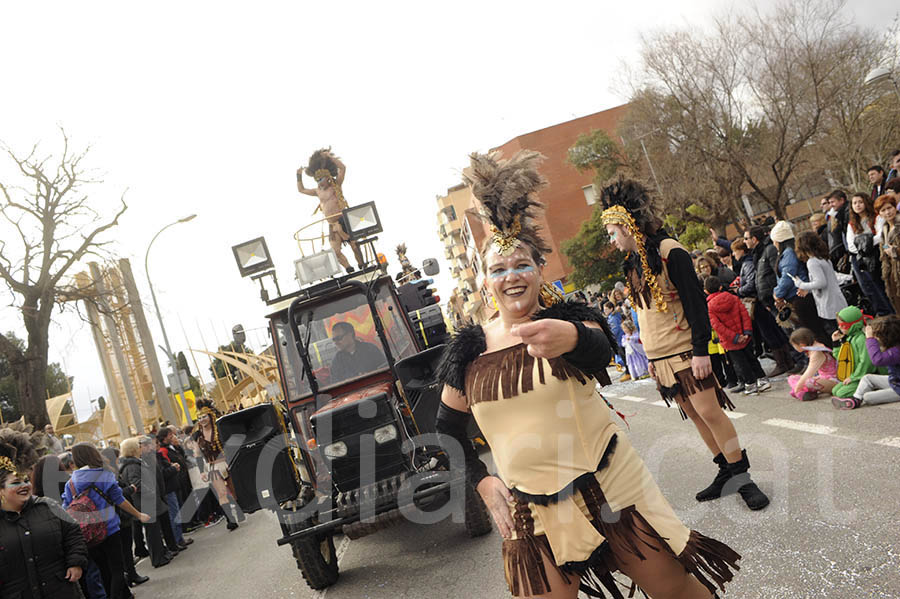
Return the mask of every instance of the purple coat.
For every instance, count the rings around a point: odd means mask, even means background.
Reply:
[[[900,346],[896,346],[882,351],[876,338],[866,338],[866,346],[873,365],[877,367],[888,367],[889,384],[894,392],[900,395]]]

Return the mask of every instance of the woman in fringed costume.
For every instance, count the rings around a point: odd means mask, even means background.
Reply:
[[[202,479],[209,482],[220,504],[228,522],[227,527],[229,531],[238,528],[238,520],[243,518],[235,502],[235,490],[228,471],[223,446],[219,438],[218,428],[215,421],[219,415],[212,401],[202,399],[197,401],[198,415],[198,426],[192,437],[203,459],[207,463],[208,471],[204,472],[201,464]]]
[[[712,373],[708,349],[711,330],[706,300],[688,251],[662,229],[662,222],[651,211],[651,198],[646,189],[634,181],[621,179],[602,190],[602,220],[614,244],[628,254],[624,264],[624,272],[636,309],[644,348],[650,362],[650,371],[666,404],[674,400],[681,409],[683,418],[690,418],[710,451],[719,470],[712,484],[695,496],[698,501],[708,501],[737,491],[751,510],[764,509],[770,500],[750,478],[747,454],[741,447],[734,425],[723,411],[734,407]]]
[[[540,206],[534,195],[545,184],[536,167],[541,155],[525,150],[505,162],[497,154],[473,155],[466,176],[492,227],[483,251],[487,286],[499,307],[499,318],[486,326],[472,325],[461,329],[450,343],[437,370],[444,385],[435,428],[460,442],[466,455],[466,476],[488,506],[504,540],[503,557],[509,590],[514,596],[574,599],[580,590],[591,597],[620,599],[624,595],[612,573],[619,571],[632,579],[631,592],[639,589],[654,599],[707,599],[732,578],[740,556],[725,544],[688,529],[680,522],[624,433],[611,421],[611,409],[596,390],[596,383],[609,384],[606,368],[616,344],[601,313],[585,305],[562,302],[548,293],[542,278],[543,255],[550,251],[533,221]],[[491,447],[498,474],[491,477],[465,434],[472,415]]]

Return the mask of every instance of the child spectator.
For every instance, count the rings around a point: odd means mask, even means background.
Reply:
[[[710,321],[723,346],[730,356],[738,378],[743,387],[744,393],[749,395],[768,390],[771,386],[752,350],[752,324],[748,311],[737,296],[725,290],[722,281],[716,276],[711,276],[706,279],[704,286],[706,293]]]
[[[637,331],[634,322],[626,318],[622,323],[622,328],[624,335],[623,340],[623,344],[625,348],[627,367],[632,378],[636,380],[644,378],[649,375],[648,359],[645,353]]]
[[[854,306],[849,306],[839,312],[837,319],[839,330],[834,333],[832,340],[843,344],[834,348],[833,353],[838,362],[838,370],[840,374],[842,362],[848,367],[852,365],[852,370],[843,380],[833,387],[832,395],[838,398],[849,398],[853,396],[862,377],[877,372],[866,348],[864,316],[861,310]],[[848,345],[847,349],[842,345]]]
[[[605,315],[611,331],[619,346],[619,350],[614,356],[617,368],[620,371],[624,369],[626,362],[625,351],[623,345],[623,336],[622,323],[625,317],[620,310],[616,309],[615,305],[610,301],[606,301],[603,307]],[[627,381],[631,379],[630,374],[626,371],[619,380],[621,382]]]
[[[874,320],[865,329],[866,347],[873,366],[887,368],[888,374],[867,374],[863,376],[853,396],[847,399],[834,397],[832,401],[834,406],[839,409],[855,409],[863,404],[874,405],[900,401],[900,316],[888,315]]]
[[[802,401],[808,401],[816,399],[819,393],[830,393],[833,387],[839,382],[837,378],[837,363],[830,348],[817,341],[813,332],[806,328],[797,328],[790,337],[790,342],[795,350],[807,356],[809,365],[801,375],[789,375],[788,380],[792,396]]]

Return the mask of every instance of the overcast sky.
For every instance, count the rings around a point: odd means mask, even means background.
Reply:
[[[379,246],[398,270],[392,247],[405,240],[414,264],[429,256],[442,260],[439,293],[446,299],[452,287],[437,234],[435,197],[457,183],[469,152],[497,146],[518,135],[625,103],[628,91],[615,87],[624,64],[635,64],[640,32],[662,27],[701,25],[737,4],[712,0],[620,2],[330,2],[159,2],[140,4],[117,2],[5,2],[0,10],[0,140],[22,152],[38,141],[46,152],[57,151],[61,124],[77,147],[92,146],[88,163],[104,174],[104,183],[90,190],[98,206],[111,211],[123,191],[129,208],[112,234],[116,254],[130,258],[147,308],[151,302],[142,261],[152,234],[172,221],[196,212],[197,219],[166,231],[150,252],[150,269],[169,337],[176,351],[227,343],[232,325],[244,324],[250,346],[257,351],[266,344],[264,306],[254,283],[239,277],[230,246],[265,235],[284,291],[294,290],[293,262],[299,255],[292,233],[311,220],[316,200],[296,192],[295,171],[319,147],[330,145],[348,166],[344,194],[351,204],[375,200],[385,227]],[[87,414],[90,399],[107,393],[88,327],[72,315],[58,315],[51,329],[51,357],[75,377],[74,393],[79,415]],[[888,24],[895,6],[891,0],[859,0],[847,6],[862,24]],[[3,306],[0,319],[1,330],[21,329],[18,312]],[[157,343],[162,342],[152,309],[147,313]],[[9,176],[9,161],[0,161],[0,176]],[[204,379],[211,380],[205,361],[198,354]]]

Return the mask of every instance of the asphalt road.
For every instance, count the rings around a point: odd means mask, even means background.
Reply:
[[[900,598],[900,403],[845,412],[834,410],[827,399],[801,404],[788,396],[785,381],[777,382],[773,390],[753,397],[733,396],[737,409],[732,416],[751,461],[754,478],[773,500],[764,512],[750,513],[735,496],[699,505],[692,496],[712,479],[716,470],[690,423],[682,422],[677,411],[658,405],[659,396],[649,381],[618,383],[603,390],[628,419],[627,432],[673,506],[688,526],[727,542],[743,555],[742,567],[725,596],[743,599],[825,598],[829,599]],[[288,548],[275,546],[281,529],[270,513],[252,514],[238,530],[229,533],[223,524],[194,533],[195,544],[166,567],[155,571],[145,559],[137,568],[152,580],[135,590],[135,596],[198,599],[294,597],[303,599],[500,598],[509,597],[503,577],[498,534],[469,539],[462,525],[446,522],[427,526],[405,523],[357,541],[337,539],[341,573],[338,584],[320,593],[307,588]]]

